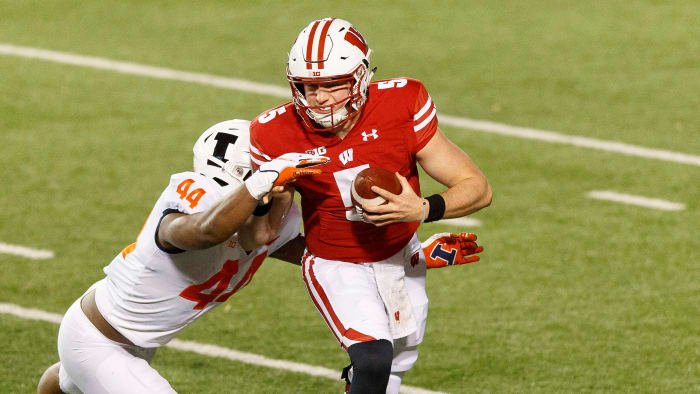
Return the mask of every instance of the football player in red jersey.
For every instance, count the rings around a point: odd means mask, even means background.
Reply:
[[[312,300],[336,338],[349,355],[353,366],[350,393],[398,393],[403,373],[411,368],[417,359],[416,349],[424,334],[428,302],[425,290],[425,257],[415,233],[420,223],[464,216],[490,205],[491,189],[482,173],[465,152],[448,140],[439,129],[435,105],[420,81],[404,77],[371,82],[370,49],[362,34],[344,19],[326,18],[313,21],[300,32],[290,51],[286,71],[294,100],[261,113],[251,124],[251,152],[254,164],[260,165],[286,152],[295,151],[323,155],[330,158],[322,174],[311,179],[299,178],[290,190],[300,192],[307,247],[302,263],[303,277]],[[398,196],[374,187],[389,203],[379,206],[364,206],[362,215],[351,208],[350,185],[355,175],[369,166],[385,168],[396,173],[404,189]],[[431,177],[448,188],[441,193],[421,198],[417,164]]]

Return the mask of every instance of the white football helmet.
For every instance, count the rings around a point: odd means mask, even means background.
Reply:
[[[361,33],[345,20],[333,18],[324,18],[312,22],[301,31],[291,48],[287,66],[287,78],[290,84],[294,104],[305,125],[312,131],[327,131],[345,123],[360,112],[367,99],[370,81],[375,70],[369,70],[371,50]],[[304,84],[317,84],[343,81],[351,81],[350,94],[345,104],[340,110],[323,113],[315,112],[323,106],[309,106],[304,94]]]
[[[242,185],[244,180],[252,174],[252,169],[250,157],[250,140],[249,129],[250,121],[235,119],[221,122],[210,127],[199,137],[193,148],[194,157],[193,161],[194,171],[206,176],[220,185],[226,193]]]

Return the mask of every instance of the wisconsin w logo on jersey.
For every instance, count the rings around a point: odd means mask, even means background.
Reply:
[[[342,152],[338,157],[341,162],[345,165],[350,162],[353,161],[353,147]]]

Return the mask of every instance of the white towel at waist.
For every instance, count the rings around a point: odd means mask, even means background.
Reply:
[[[387,311],[389,323],[390,331],[394,339],[406,337],[417,330],[417,324],[413,314],[413,310],[404,281],[405,271],[403,261],[392,261],[390,260],[372,264],[376,281],[380,295]]]

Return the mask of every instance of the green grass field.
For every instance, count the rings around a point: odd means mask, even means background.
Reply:
[[[484,224],[472,230],[486,249],[479,264],[428,272],[428,291],[431,303],[426,335],[416,367],[403,379],[407,385],[455,393],[700,392],[700,168],[696,166],[442,126],[446,134],[469,154],[485,173],[495,192],[492,206],[474,215]],[[351,20],[370,42],[378,79],[408,76],[423,80],[441,113],[679,152],[700,156],[700,3],[693,1],[547,1],[329,2],[319,5],[264,1],[258,3],[214,1],[0,1],[0,42],[242,79],[285,87],[285,56],[299,30],[315,17],[334,16]],[[61,314],[89,285],[103,276],[101,269],[134,238],[171,174],[192,168],[191,146],[205,128],[225,118],[252,118],[282,98],[0,54],[0,242],[54,251],[56,257],[41,261],[0,253],[0,302]],[[339,370],[348,360],[310,301],[297,267],[268,259],[249,287],[184,331],[178,338]],[[340,393],[343,382],[167,349],[160,350],[153,364],[180,393]],[[0,314],[0,393],[32,393],[43,370],[56,360],[56,324]],[[607,190],[684,203],[685,211],[663,211],[586,198],[591,190]],[[420,227],[422,239],[435,232],[461,230],[438,222]],[[424,178],[422,191],[427,195],[440,191],[441,186]]]

